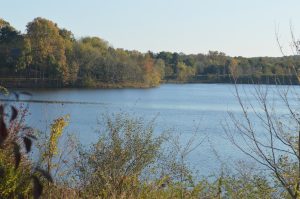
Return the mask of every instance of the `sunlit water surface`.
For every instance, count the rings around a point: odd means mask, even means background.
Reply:
[[[49,131],[49,126],[53,119],[66,114],[70,114],[70,124],[65,131],[77,135],[83,145],[88,146],[96,141],[99,134],[99,128],[103,123],[103,115],[122,112],[128,113],[134,117],[142,117],[149,121],[155,118],[155,133],[160,134],[161,132],[168,131],[172,134],[181,134],[180,139],[183,145],[193,136],[195,145],[204,139],[201,145],[189,154],[188,159],[189,163],[202,175],[207,175],[219,172],[222,164],[230,165],[234,164],[239,160],[244,160],[249,161],[249,157],[242,154],[229,140],[225,132],[224,127],[227,121],[230,125],[229,111],[238,116],[241,112],[241,108],[235,95],[234,86],[229,84],[164,84],[157,88],[145,89],[72,89],[50,90],[28,90],[32,95],[31,100],[40,100],[60,102],[62,103],[28,103],[30,115],[26,118],[29,125],[42,131]],[[275,104],[276,110],[279,114],[283,114],[287,111],[285,106],[281,102],[280,96],[277,95],[278,88],[275,86],[268,86],[271,102]],[[239,85],[241,97],[246,99],[254,105],[258,107],[254,94],[256,89],[251,85]],[[292,105],[296,105],[297,100],[295,97],[291,99]],[[279,86],[279,90],[286,88]],[[256,111],[261,111],[257,107]],[[299,90],[296,86],[295,90]]]

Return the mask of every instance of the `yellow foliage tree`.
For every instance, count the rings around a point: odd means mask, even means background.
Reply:
[[[238,77],[239,76],[238,71],[238,60],[234,58],[230,61],[230,66],[229,64],[231,74],[234,79],[236,80]]]
[[[46,161],[47,165],[47,171],[50,173],[53,166],[52,164],[52,160],[54,156],[58,153],[58,143],[59,139],[62,135],[64,129],[69,123],[69,115],[65,115],[65,116],[55,119],[53,123],[51,125],[51,129],[50,136],[49,140],[48,145],[45,151],[42,155],[43,159]]]

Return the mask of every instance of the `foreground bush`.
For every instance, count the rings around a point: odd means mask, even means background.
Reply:
[[[24,118],[26,114],[26,109],[16,110],[18,109],[14,106],[3,103],[0,104],[0,198],[39,198],[43,191],[43,186],[41,182],[43,176],[47,182],[52,182],[52,178],[50,174],[36,165],[27,157],[32,148],[32,142],[36,139],[31,128],[25,125],[24,124]],[[17,100],[18,100],[19,94],[14,92]]]
[[[37,146],[43,146],[47,148],[40,148],[42,159],[39,166],[54,174],[59,173],[63,175],[54,175],[54,184],[41,178],[43,193],[42,198],[56,199],[61,198],[126,198],[135,199],[140,198],[144,199],[185,198],[224,198],[228,199],[253,198],[287,198],[285,193],[270,184],[264,175],[254,172],[243,170],[237,174],[227,171],[209,179],[205,177],[196,177],[187,165],[182,165],[182,159],[178,161],[176,156],[165,154],[164,147],[170,138],[164,135],[155,137],[153,122],[146,123],[142,118],[133,118],[125,114],[118,114],[112,117],[107,117],[99,135],[99,140],[89,148],[79,147],[77,153],[66,153],[70,156],[60,161],[55,157],[63,157],[60,152],[69,152],[70,143],[64,144],[64,150],[59,149],[59,140],[68,121],[68,116],[58,118],[52,123],[50,135],[45,139],[38,139]],[[0,164],[2,173],[0,177],[0,198],[16,198],[20,195],[26,198],[31,198],[35,195],[32,188],[33,162],[24,155],[19,167],[15,169],[14,149],[12,145],[4,150],[0,148]],[[72,175],[65,175],[69,170],[73,171]],[[68,160],[76,158],[74,163]],[[174,154],[181,152],[174,149]]]
[[[209,198],[280,198],[277,193],[276,189],[271,186],[265,176],[255,172],[250,172],[246,170],[237,174],[228,171],[209,179],[205,177],[200,178],[196,178],[188,165],[181,165],[174,155],[166,156],[164,149],[166,142],[171,137],[163,136],[154,137],[154,130],[153,123],[146,123],[142,118],[132,118],[125,114],[117,114],[116,116],[106,118],[106,122],[99,136],[99,140],[88,149],[81,148],[79,151],[79,160],[75,168],[79,178],[77,192],[77,197],[82,198],[146,198]],[[161,168],[167,165],[169,165],[169,168]],[[174,151],[175,154],[181,151]],[[184,170],[177,168],[184,168]]]
[[[31,192],[31,169],[30,171],[31,166],[29,162],[25,160],[24,159],[18,167],[19,168],[15,168],[15,158],[10,154],[13,154],[14,147],[15,146],[11,145],[10,146],[6,146],[6,148],[4,149],[0,149],[0,168],[1,172],[0,177],[0,198],[14,198],[19,196],[20,195],[29,195]]]
[[[155,162],[158,156],[163,139],[162,135],[156,138],[153,134],[153,124],[151,123],[146,125],[142,119],[132,119],[127,116],[129,115],[119,114],[113,118],[109,117],[106,120],[104,131],[100,133],[100,139],[89,149],[80,149],[80,161],[78,167],[80,181],[83,191],[95,197],[115,197],[120,196],[127,192],[134,195],[134,191],[138,191],[139,177],[145,169]]]

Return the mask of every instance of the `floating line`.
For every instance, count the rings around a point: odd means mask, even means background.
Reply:
[[[57,104],[76,104],[93,105],[105,105],[108,103],[94,102],[86,102],[70,101],[62,101],[54,100],[56,101],[50,100],[32,100],[34,99],[29,100],[25,100],[19,99],[20,100],[14,99],[0,99],[0,101],[7,102],[18,102],[35,103],[40,103]]]

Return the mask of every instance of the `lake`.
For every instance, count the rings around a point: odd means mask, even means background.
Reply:
[[[241,115],[241,109],[234,94],[234,86],[230,84],[164,84],[157,88],[143,89],[71,89],[49,90],[26,90],[33,94],[31,99],[37,101],[34,103],[28,103],[30,115],[26,118],[29,125],[44,131],[49,131],[49,126],[53,120],[58,117],[66,114],[70,114],[70,124],[66,129],[67,132],[75,134],[79,137],[82,143],[87,146],[96,141],[98,136],[97,132],[103,121],[103,115],[122,112],[128,113],[134,117],[143,117],[147,122],[155,118],[155,133],[158,134],[164,131],[168,131],[174,134],[179,134],[182,144],[186,143],[191,137],[195,136],[195,144],[204,139],[201,145],[197,148],[189,155],[188,160],[193,167],[198,170],[201,175],[207,175],[220,172],[220,168],[223,162],[229,165],[239,160],[250,160],[234,146],[233,146],[226,135],[222,126],[226,121],[230,121],[228,111]],[[239,85],[242,89],[241,96],[256,104],[255,98],[252,94],[254,90],[252,85]],[[285,112],[284,106],[280,105],[276,107],[278,111]],[[54,101],[57,103],[42,103],[39,101]],[[274,101],[279,101],[279,96],[273,96]],[[276,86],[268,86],[272,90]]]

